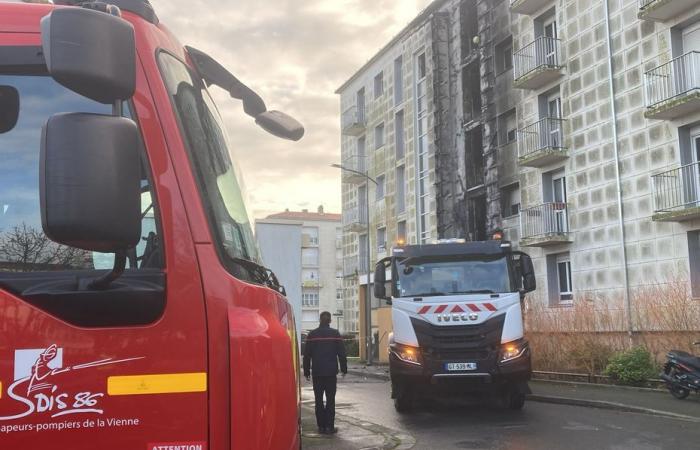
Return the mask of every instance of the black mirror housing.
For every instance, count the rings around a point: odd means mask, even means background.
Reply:
[[[523,289],[525,293],[531,292],[536,290],[536,280],[534,268],[531,258],[529,255],[523,253],[520,257],[520,267],[521,273],[523,280]]]
[[[386,300],[391,300],[391,297],[387,296],[385,284],[386,282],[386,260],[382,260],[375,265],[374,280],[374,294],[375,298]]]
[[[71,90],[96,101],[107,104],[131,98],[135,92],[136,64],[136,56],[134,30],[132,25],[119,17],[90,9],[69,7],[56,9],[41,20],[42,46],[49,74],[59,83]]]
[[[40,195],[42,226],[46,235],[55,242],[91,251],[110,253],[126,250],[137,245],[141,237],[140,172],[139,146],[137,126],[132,120],[126,118],[84,113],[56,114],[50,118],[43,128],[40,159]]]
[[[11,131],[17,123],[20,109],[20,102],[18,90],[12,86],[0,85],[0,134]]]
[[[298,141],[304,136],[305,130],[302,124],[292,117],[280,111],[271,110],[263,113],[257,116],[255,122],[262,128],[273,135],[287,140]]]

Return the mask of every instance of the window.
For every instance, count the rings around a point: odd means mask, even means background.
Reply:
[[[506,187],[501,190],[502,207],[502,211],[503,217],[510,217],[515,216],[519,214],[520,206],[520,195],[519,184],[517,183]]]
[[[170,54],[161,51],[159,55],[160,67],[165,84],[172,99],[173,105],[188,145],[189,152],[217,248],[223,263],[234,276],[255,281],[255,276],[241,265],[236,259],[245,259],[257,262],[260,258],[244,200],[245,196],[236,174],[236,168],[231,158],[231,147],[218,111],[200,78],[192,74],[187,66]]]
[[[376,178],[377,183],[376,190],[376,200],[380,200],[384,198],[385,196],[385,175],[381,175]]]
[[[401,214],[406,211],[405,190],[405,166],[402,165],[396,168],[396,213]]]
[[[318,227],[302,227],[302,247],[319,246],[319,231]]]
[[[377,230],[377,246],[378,252],[382,252],[386,251],[386,228],[382,227]]]
[[[302,293],[302,307],[310,307],[314,308],[319,306],[319,300],[320,296],[318,291],[310,291],[304,290]]]
[[[309,267],[319,267],[319,248],[303,248],[301,253],[302,257],[302,265]]]
[[[374,98],[377,99],[382,96],[384,91],[383,81],[383,71],[377,74],[374,79]]]
[[[425,53],[421,53],[417,58],[417,78],[420,79],[425,78],[427,74],[426,69],[426,58]]]
[[[517,133],[517,127],[516,112],[514,109],[498,117],[498,125],[499,145],[506,145],[515,141]]]
[[[570,258],[568,253],[556,256],[557,278],[558,284],[558,294],[560,303],[570,303],[573,299],[573,293]]]
[[[378,149],[384,146],[385,142],[385,130],[384,123],[382,123],[375,127],[375,149]]]
[[[513,68],[513,52],[512,37],[508,37],[508,38],[497,45],[495,49],[496,59],[496,69],[498,75],[509,70]]]
[[[700,298],[700,231],[692,231],[687,233],[689,257],[689,269],[692,298]]]
[[[402,110],[397,112],[395,116],[395,141],[396,159],[399,160],[404,158],[405,152],[404,120],[404,111]]]
[[[39,170],[42,124],[53,114],[66,111],[111,114],[111,107],[90,100],[63,87],[48,76],[24,75],[6,75],[2,74],[4,63],[14,64],[14,61],[0,61],[0,85],[13,88],[18,92],[20,100],[19,120],[13,127],[0,135],[0,154],[2,158],[0,165],[0,276],[5,272],[52,272],[78,270],[112,269],[114,260],[114,255],[87,251],[55,243],[44,234],[42,227],[39,194]],[[142,242],[127,257],[127,267],[131,269],[159,268],[163,265],[156,224],[159,214],[151,193],[148,171],[144,165],[142,169]],[[42,69],[32,68],[30,73],[38,73]],[[126,104],[125,115],[130,116]],[[26,47],[32,51],[34,47]]]
[[[399,221],[397,224],[397,241],[406,244],[407,242],[407,226],[406,221]]]
[[[400,56],[394,60],[394,102],[395,106],[400,105],[403,101],[403,60],[402,56]]]

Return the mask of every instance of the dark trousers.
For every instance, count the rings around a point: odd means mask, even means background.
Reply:
[[[337,384],[337,376],[313,376],[313,386],[315,398],[315,410],[318,428],[327,428],[331,429],[334,427],[335,409],[335,399]],[[324,392],[326,398],[325,407],[323,399]]]

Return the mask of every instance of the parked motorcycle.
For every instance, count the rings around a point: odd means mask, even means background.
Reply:
[[[685,399],[692,392],[700,393],[700,357],[695,356],[683,351],[673,350],[667,354],[667,361],[664,367],[664,372],[659,375],[665,381],[670,392],[676,399]],[[695,342],[695,345],[700,345],[700,342]]]

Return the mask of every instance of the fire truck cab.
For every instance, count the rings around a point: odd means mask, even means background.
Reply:
[[[300,399],[297,342],[292,309],[273,273],[261,265],[245,201],[245,191],[224,125],[208,89],[225,89],[264,130],[288,140],[299,140],[305,131],[299,123],[281,112],[269,111],[259,96],[203,51],[181,45],[160,21],[147,0],[113,0],[109,3],[57,1],[52,4],[0,3],[0,387],[0,449],[114,450],[119,449],[298,449],[300,445]]]
[[[418,397],[443,396],[454,397],[461,396],[496,397],[511,409],[523,408],[531,373],[530,350],[525,337],[521,302],[524,294],[535,289],[535,275],[530,257],[524,253],[512,251],[510,243],[499,239],[481,242],[467,242],[453,239],[425,245],[407,245],[393,248],[392,255],[376,264],[374,295],[392,303],[393,333],[390,337],[390,372],[395,408],[400,412],[409,411]],[[387,290],[386,279],[390,280]]]

